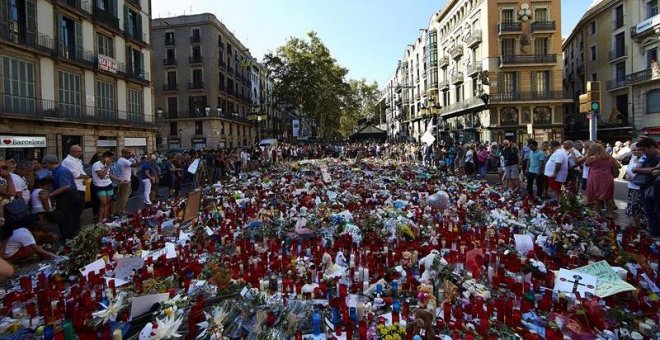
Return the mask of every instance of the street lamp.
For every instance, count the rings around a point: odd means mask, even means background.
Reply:
[[[163,112],[162,108],[158,108],[157,111],[157,116],[158,118],[162,118],[163,116]]]
[[[218,106],[216,110],[217,110],[217,114],[219,117],[222,116],[222,108]]]
[[[205,109],[205,117],[209,117],[210,115],[210,111],[211,111],[210,107],[207,106]]]

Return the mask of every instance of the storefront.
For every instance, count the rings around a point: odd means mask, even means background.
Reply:
[[[116,137],[106,137],[100,136],[98,140],[97,141],[97,152],[102,153],[108,151],[110,151],[116,154],[117,156],[118,152],[117,147],[118,145]]]
[[[47,144],[47,140],[46,136],[28,136],[6,135],[0,135],[0,157],[4,159],[13,159],[17,161],[24,159],[33,160],[33,159],[40,160],[42,159],[46,152]]]
[[[192,149],[196,150],[200,150],[206,148],[206,138],[191,138],[191,143]]]
[[[61,135],[61,155],[62,159],[63,159],[70,154],[69,153],[71,146],[76,145],[83,147],[82,140],[83,142],[82,136],[78,135]]]
[[[125,137],[124,140],[124,146],[128,148],[133,150],[133,152],[137,155],[143,155],[147,154],[148,150],[147,149],[147,141],[146,137]]]

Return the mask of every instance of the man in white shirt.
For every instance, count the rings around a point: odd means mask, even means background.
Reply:
[[[566,151],[563,149],[558,141],[552,141],[550,145],[552,152],[545,165],[544,174],[547,178],[549,188],[552,189],[548,192],[555,200],[559,200],[561,188],[566,181],[568,173],[568,159]]]
[[[70,149],[69,155],[61,162],[61,166],[67,169],[72,173],[76,186],[81,198],[84,203],[85,196],[86,186],[85,182],[88,177],[85,172],[81,158],[82,152],[82,148],[78,145],[72,145]]]
[[[126,214],[125,209],[131,193],[131,182],[132,168],[137,166],[137,162],[132,159],[130,150],[124,147],[121,151],[121,157],[117,161],[117,166],[119,170],[118,183],[118,192],[115,211],[119,214]]]
[[[27,160],[22,160],[17,163],[15,172],[11,174],[15,189],[17,197],[22,197],[25,203],[29,205],[31,197],[30,191],[29,187],[27,183],[26,177],[33,175],[33,171],[32,162]]]

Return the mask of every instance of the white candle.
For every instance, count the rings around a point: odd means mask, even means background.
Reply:
[[[360,281],[360,275],[358,270],[355,270],[354,272],[354,276],[353,281],[358,282]]]
[[[386,255],[387,254],[389,249],[388,250],[388,246],[384,246],[383,251]]]
[[[277,282],[277,288],[278,292],[283,292],[283,283],[282,279],[278,279]]]
[[[352,252],[349,257],[349,266],[350,268],[354,268],[355,266],[355,256]]]
[[[364,269],[365,268],[361,267],[359,269],[359,279],[360,281],[364,281]]]
[[[368,290],[369,288],[369,282],[367,281],[363,281],[363,292]]]
[[[364,281],[368,282],[369,280],[369,269],[365,268],[364,270],[364,274],[363,281]]]

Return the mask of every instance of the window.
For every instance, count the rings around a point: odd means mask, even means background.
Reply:
[[[472,80],[472,97],[474,97],[478,96],[478,79],[475,77],[473,77]]]
[[[449,106],[449,91],[445,90],[443,92],[443,105],[445,108],[448,104]]]
[[[142,32],[143,32],[142,25],[142,18],[140,14],[136,12],[131,9],[125,3],[124,8],[124,32],[133,38],[143,41],[143,37]]]
[[[227,44],[227,51],[228,55],[232,55],[233,51],[232,53],[232,45],[228,43]]]
[[[654,49],[647,50],[646,53],[647,68],[649,68],[650,69],[653,65],[655,63],[657,63],[658,57],[658,52],[657,48],[652,48]]]
[[[660,113],[660,89],[656,89],[648,92],[646,97],[647,103],[647,114],[649,114]]]
[[[110,0],[95,0],[97,8],[103,11],[110,11],[112,4]]]
[[[178,114],[178,98],[176,97],[168,97],[167,100],[167,109],[168,117],[171,118],[177,118]]]
[[[615,15],[614,13],[615,18],[613,23],[614,25],[614,29],[618,29],[624,25],[624,18],[623,5],[620,5],[615,8]]]
[[[502,39],[501,46],[502,44],[502,55],[505,56],[510,56],[515,54],[515,52],[516,40],[512,38],[508,38],[506,39]]]
[[[207,105],[206,98],[206,96],[190,96],[189,99],[189,108],[190,116],[198,117],[202,117],[205,112],[205,109]]]
[[[198,45],[196,45],[192,47],[192,54],[193,58],[201,58],[201,47]]]
[[[455,93],[456,101],[457,103],[463,101],[464,99],[463,85],[461,84],[462,85],[457,85],[455,89]]]
[[[178,131],[177,122],[170,122],[169,127],[170,132],[170,136],[178,136]]]
[[[597,81],[597,73],[592,73],[591,76],[591,81]]]
[[[142,91],[130,89],[128,91],[128,117],[130,121],[138,121],[142,115],[143,110],[142,99],[143,98]]]
[[[221,135],[224,136],[225,134],[225,126],[224,122],[222,122],[220,123],[221,127]]]
[[[592,35],[596,34],[596,22],[594,21],[592,21],[590,25],[590,35]]]
[[[177,82],[177,75],[176,71],[170,71],[168,72],[167,73],[167,84],[169,88],[172,88],[176,86]]]
[[[540,55],[544,55],[549,54],[549,38],[537,38],[534,40],[535,48],[535,54]]]
[[[541,94],[550,92],[550,71],[536,71],[532,73],[533,88],[534,87],[536,93]]]
[[[590,55],[591,61],[595,61],[597,57],[597,45],[596,47],[595,45],[590,47]]]
[[[142,54],[140,51],[127,46],[126,49],[127,67],[127,71],[130,75],[139,77],[144,78],[145,76],[143,63],[144,59]]]
[[[614,49],[614,53],[613,57],[616,58],[621,57],[626,55],[625,52],[625,34],[626,33],[622,32],[615,36]]]
[[[221,90],[224,90],[225,88],[225,78],[223,74],[221,73],[219,73],[219,86]]]
[[[195,37],[199,38],[200,36],[200,29],[198,28],[196,28],[192,30],[192,36]]]
[[[166,32],[165,35],[165,45],[174,45],[175,43],[174,32]]]
[[[658,10],[658,0],[647,0],[646,5],[646,19],[648,19],[656,15],[658,15],[659,11]]]
[[[544,22],[549,21],[548,11],[547,8],[536,8],[534,12],[534,20],[538,22]]]
[[[108,119],[115,119],[115,84],[107,82],[101,81],[97,81],[96,103],[97,107],[97,112],[100,117]]]
[[[19,113],[17,112],[34,113],[35,107],[35,89],[34,64],[32,63],[9,57],[3,57],[3,71],[4,97],[5,103],[4,111]]]
[[[65,16],[60,16],[60,22],[58,36],[59,56],[68,59],[79,59],[82,55],[82,31],[81,24]]]
[[[82,114],[81,107],[81,79],[80,75],[62,71],[59,71],[58,75],[59,89],[59,98],[61,113],[66,117],[78,117]]]
[[[102,34],[97,33],[97,51],[98,53],[109,57],[114,58],[114,43],[113,39]]]
[[[166,50],[166,58],[169,60],[174,60],[176,57],[175,53],[175,49],[171,48]]]
[[[193,84],[200,85],[203,83],[203,74],[201,69],[196,69],[192,71],[192,80]]]
[[[505,9],[503,10],[502,11],[502,16],[501,21],[503,24],[507,24],[514,23],[515,11],[512,9]]]
[[[626,72],[625,61],[621,62],[620,62],[615,65],[615,80],[616,82],[620,82],[624,80],[625,78]]]
[[[201,121],[195,121],[195,134],[198,135],[203,135],[203,122]]]
[[[517,76],[516,72],[503,72],[505,73],[501,73],[501,79],[502,93],[509,93],[507,94],[515,93],[517,90]]]

